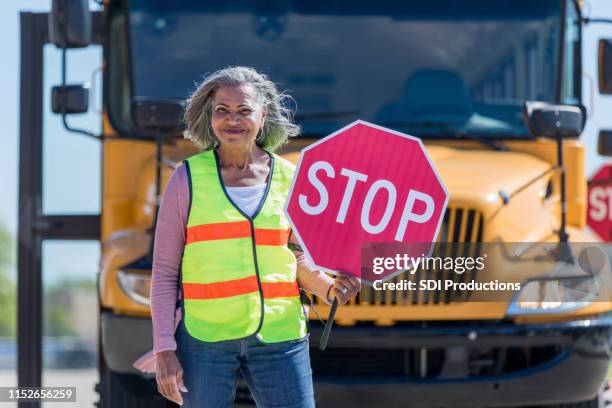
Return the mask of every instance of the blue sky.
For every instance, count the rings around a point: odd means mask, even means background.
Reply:
[[[43,204],[46,213],[95,213],[99,210],[100,188],[100,154],[98,142],[79,135],[67,133],[63,129],[57,116],[49,113],[49,88],[60,81],[59,51],[49,45],[45,52],[45,117],[44,121],[45,141],[45,193]],[[17,230],[18,185],[19,99],[19,10],[44,11],[50,8],[50,0],[0,1],[0,32],[4,39],[5,61],[0,67],[0,77],[4,98],[3,107],[0,111],[0,122],[3,127],[3,142],[0,151],[0,191],[2,195],[0,202],[0,223],[6,225],[15,237]],[[583,55],[585,76],[583,80],[583,100],[588,109],[592,104],[596,107],[588,121],[583,140],[587,147],[587,171],[589,175],[608,159],[600,157],[595,153],[596,137],[600,128],[612,128],[612,96],[602,97],[597,92],[596,60],[597,40],[601,37],[612,37],[612,24],[594,24],[584,28]],[[46,273],[50,279],[62,275],[79,276],[95,274],[99,252],[97,243],[78,243],[50,242],[44,245],[43,258]],[[68,79],[73,82],[90,81],[93,72],[101,63],[100,48],[74,51],[69,54]],[[586,16],[612,18],[612,0],[586,0]],[[99,121],[93,110],[101,106],[98,100],[88,114],[70,121],[93,130],[98,129]],[[99,85],[100,75],[94,80]]]

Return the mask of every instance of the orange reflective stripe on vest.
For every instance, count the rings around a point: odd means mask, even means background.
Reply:
[[[252,292],[258,292],[259,288],[256,276],[251,276],[246,278],[206,284],[188,283],[184,283],[183,288],[184,299],[212,299],[236,296]],[[296,282],[262,282],[263,298],[291,297],[299,295],[299,290]]]
[[[194,226],[187,229],[187,233],[186,244],[197,242],[212,240],[232,239],[237,238],[248,238],[252,235],[249,221],[239,221],[237,222],[231,222],[207,224]],[[256,245],[285,245],[288,241],[290,231],[287,229],[270,229],[256,228],[255,233]]]

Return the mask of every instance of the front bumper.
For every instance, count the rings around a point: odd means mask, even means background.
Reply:
[[[310,341],[317,407],[347,406],[356,407],[500,407],[582,401],[595,397],[606,374],[610,360],[612,339],[612,317],[550,324],[516,325],[512,324],[432,323],[409,327],[334,327],[326,351],[322,352],[317,348],[322,330],[313,326]],[[101,315],[102,348],[107,365],[117,373],[144,375],[132,367],[133,361],[152,348],[151,319],[121,316],[106,312]]]
[[[144,354],[152,349],[152,328],[151,319],[147,318],[124,316],[115,314],[109,311],[103,311],[100,317],[100,324],[102,351],[107,366],[114,372],[124,374],[143,374],[132,366],[133,362]],[[151,377],[151,375],[146,375],[146,377]]]
[[[391,407],[501,407],[583,401],[595,398],[606,375],[610,359],[612,339],[612,317],[550,324],[519,325],[498,323],[485,325],[440,323],[433,326],[425,324],[409,327],[334,327],[327,349],[324,353],[313,347],[311,353],[317,407],[347,406],[362,407],[380,406]],[[318,345],[321,329],[313,330],[310,341],[313,346]]]

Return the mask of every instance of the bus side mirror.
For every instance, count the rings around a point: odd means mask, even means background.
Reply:
[[[598,137],[598,153],[603,156],[612,156],[612,130],[601,130]]]
[[[89,89],[81,84],[77,85],[55,86],[52,89],[52,111],[57,114],[63,114],[61,113],[72,114],[86,113],[88,111],[89,93]]]
[[[163,129],[169,131],[179,131],[181,127],[185,106],[183,101],[179,100],[154,100],[146,98],[137,98],[132,102],[131,113],[135,124],[140,128],[150,130]]]
[[[79,48],[86,47],[91,43],[92,19],[88,4],[89,0],[53,0],[52,3],[51,13],[49,13],[49,34],[50,42],[59,48]]]
[[[601,94],[612,94],[612,39],[599,39],[598,66],[599,90]]]
[[[543,102],[527,101],[524,105],[525,122],[533,137],[543,137],[555,139],[558,135],[564,138],[575,138],[579,136],[584,128],[586,116],[584,107],[568,105],[555,105]]]

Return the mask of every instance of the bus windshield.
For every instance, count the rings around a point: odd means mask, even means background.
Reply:
[[[557,59],[560,24],[560,0],[494,2],[487,0],[369,1],[321,0],[205,1],[129,0],[128,8],[129,60],[132,98],[185,99],[205,75],[227,66],[244,65],[253,67],[264,73],[296,99],[295,118],[305,136],[324,136],[359,118],[424,138],[466,134],[481,137],[512,138],[530,138],[520,111],[524,100],[556,101]]]

